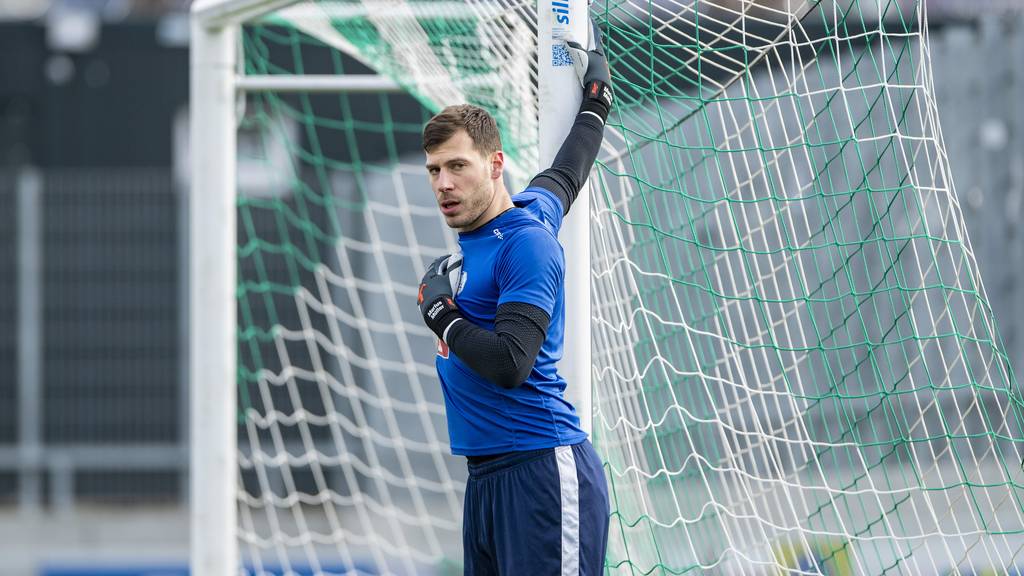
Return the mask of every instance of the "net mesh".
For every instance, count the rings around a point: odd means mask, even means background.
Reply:
[[[608,1],[590,7],[605,32],[617,98],[591,184],[594,441],[604,460],[613,503],[607,569],[612,574],[793,574],[1012,573],[1023,544],[1021,402],[981,283],[949,175],[931,87],[924,8],[906,1]],[[470,100],[495,114],[512,164],[511,190],[537,171],[535,2],[470,1],[302,2],[244,27],[245,73],[287,75],[377,72],[395,80],[407,95],[250,94],[239,137],[240,535],[247,565],[253,573],[459,573],[464,465],[449,455],[441,395],[433,368],[434,341],[411,302],[425,264],[454,248],[423,175],[418,133],[429,114],[445,105]]]
[[[536,170],[535,40],[521,4],[417,2],[310,2],[297,4],[242,27],[245,75],[341,75],[377,72],[398,81],[406,93],[366,95],[259,92],[247,95],[239,139],[239,425],[240,447],[239,533],[246,569],[252,573],[461,574],[461,516],[466,464],[450,455],[441,393],[434,368],[435,338],[423,324],[414,300],[421,273],[431,260],[456,248],[427,183],[419,140],[423,122],[441,106],[470,100],[489,109],[500,121],[513,184]]]
[[[609,3],[605,17],[618,98],[607,155],[598,173],[600,194],[592,205],[595,431],[614,492],[609,568],[614,573],[677,573],[707,569],[728,574],[801,573],[838,574],[1012,572],[1022,546],[1020,399],[981,284],[948,172],[932,92],[924,14],[916,2]]]

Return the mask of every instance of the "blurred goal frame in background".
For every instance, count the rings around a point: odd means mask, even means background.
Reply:
[[[210,576],[236,573],[240,566],[239,544],[236,535],[238,473],[237,438],[236,281],[237,101],[246,92],[393,92],[401,89],[389,78],[371,75],[329,76],[248,76],[239,74],[238,51],[241,24],[297,3],[301,0],[199,0],[191,7],[191,146],[193,178],[190,197],[189,320],[191,566],[193,576]],[[579,84],[572,67],[552,67],[551,45],[566,35],[585,39],[589,24],[587,0],[558,0],[558,13],[571,15],[568,26],[557,22],[552,0],[537,0],[538,28],[539,160],[542,166],[552,159],[571,125],[580,101]],[[580,414],[583,428],[591,430],[590,290],[590,231],[587,210],[579,209],[567,218],[560,236],[566,255],[566,318],[568,334],[560,370],[570,384],[566,395]],[[580,194],[579,206],[589,206],[589,185]]]

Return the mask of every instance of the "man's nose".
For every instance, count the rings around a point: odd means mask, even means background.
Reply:
[[[442,168],[439,172],[437,180],[437,188],[442,191],[449,190],[453,187],[452,179],[449,172]]]

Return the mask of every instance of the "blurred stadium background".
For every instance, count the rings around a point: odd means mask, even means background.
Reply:
[[[187,304],[188,0],[0,0],[0,575],[73,574],[168,575],[188,573]],[[979,265],[1010,356],[1017,367],[1024,365],[1024,232],[1020,228],[1024,206],[1024,3],[1019,0],[928,0],[932,57],[944,137]]]

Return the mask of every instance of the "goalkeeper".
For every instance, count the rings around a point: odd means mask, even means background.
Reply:
[[[564,254],[556,235],[595,161],[612,101],[610,77],[597,26],[592,23],[588,48],[570,42],[566,45],[583,86],[584,98],[573,125],[551,166],[534,177],[524,192],[510,196],[503,183],[504,158],[496,122],[486,111],[471,105],[449,106],[431,119],[422,131],[428,177],[447,225],[459,232],[460,254],[439,258],[428,267],[419,289],[418,301],[425,323],[439,338],[436,365],[443,389],[452,453],[468,457],[469,480],[466,488],[463,527],[466,575],[598,575],[603,571],[609,521],[608,491],[601,462],[580,425],[575,409],[563,396],[567,383],[555,368],[564,351]]]

